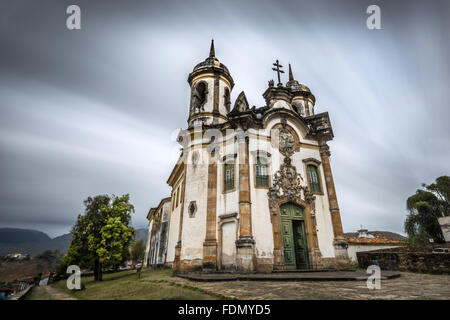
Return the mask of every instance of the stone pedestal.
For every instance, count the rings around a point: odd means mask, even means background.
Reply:
[[[237,271],[246,272],[252,272],[255,270],[254,253],[254,246],[255,242],[251,236],[241,236],[236,242],[236,265]]]
[[[337,269],[344,269],[350,267],[351,263],[350,259],[349,258],[347,248],[348,248],[348,244],[345,240],[344,238],[335,238],[333,242],[333,244],[335,251],[335,265]]]
[[[180,272],[181,270],[180,260],[181,250],[181,241],[178,241],[175,247],[175,255],[173,265],[173,270],[176,272]]]
[[[283,252],[279,249],[274,249],[273,253],[274,257],[274,263],[273,270],[285,270],[284,265],[284,259],[282,253]]]
[[[318,269],[323,267],[322,262],[322,256],[321,252],[319,248],[314,248],[314,249],[310,255],[311,259],[310,258],[311,263],[311,267],[314,269]]]
[[[212,272],[217,271],[217,244],[216,240],[208,240],[203,243],[203,253],[202,268],[203,272]]]

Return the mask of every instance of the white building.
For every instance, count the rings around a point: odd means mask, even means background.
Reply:
[[[357,252],[362,252],[376,250],[393,248],[405,246],[407,245],[406,241],[400,240],[390,239],[383,235],[378,232],[370,232],[366,229],[358,230],[357,236],[346,236],[345,238],[348,244],[348,253],[349,257],[352,262],[357,262]]]
[[[272,79],[263,95],[267,105],[258,108],[249,106],[245,95],[242,91],[231,108],[230,95],[235,83],[229,71],[216,57],[212,42],[209,57],[195,66],[187,79],[191,89],[188,127],[180,133],[178,140],[183,150],[167,182],[172,188],[167,236],[167,252],[164,264],[172,267],[177,271],[207,271],[230,270],[268,272],[273,270],[339,267],[348,265],[347,244],[344,239],[339,210],[329,158],[330,154],[327,142],[334,139],[328,113],[316,113],[315,98],[309,88],[295,80],[289,64],[289,81],[284,85],[281,81],[279,62],[274,64],[278,79],[277,86]],[[149,264],[159,264],[153,258],[154,253],[158,256],[161,241],[155,227],[161,221],[157,213],[161,205],[149,214],[149,239],[147,253]]]
[[[147,216],[149,222],[146,249],[144,259],[144,267],[153,266],[165,266],[169,249],[169,239],[173,244],[174,240],[170,238],[169,230],[171,213],[170,198],[163,198],[157,208],[151,208]]]

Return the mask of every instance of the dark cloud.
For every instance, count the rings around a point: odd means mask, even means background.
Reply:
[[[310,87],[317,98],[316,112],[329,111],[336,136],[331,144],[333,169],[345,231],[353,231],[360,226],[401,232],[405,213],[405,199],[423,183],[450,172],[448,87],[450,74],[449,3],[445,1],[378,1],[382,15],[382,30],[371,31],[366,28],[366,9],[370,1],[256,1],[77,1],[82,11],[82,30],[70,31],[65,28],[66,8],[72,1],[17,1],[0,4],[0,222],[1,226],[34,227],[55,235],[68,231],[87,196],[106,193],[130,193],[136,208],[134,224],[139,227],[146,226],[145,216],[149,207],[157,204],[170,191],[165,182],[170,172],[177,147],[172,138],[173,130],[186,125],[189,91],[186,79],[193,66],[207,56],[210,38],[215,38],[217,56],[230,70],[236,83],[232,99],[244,89],[251,105],[264,105],[262,94],[273,75],[270,67],[274,59],[292,63],[295,77]]]

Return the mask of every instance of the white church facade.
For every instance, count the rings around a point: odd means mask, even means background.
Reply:
[[[277,61],[274,65],[278,76],[278,84],[271,80],[263,96],[267,104],[262,107],[250,107],[243,91],[231,106],[230,94],[235,84],[229,70],[215,56],[214,43],[212,42],[209,57],[195,67],[188,77],[191,93],[188,127],[179,134],[178,140],[183,150],[167,182],[173,190],[170,196],[148,212],[149,232],[145,262],[145,266],[171,266],[176,272],[199,271],[212,272],[216,271],[271,272],[275,270],[312,269],[347,266],[349,262],[329,157],[330,153],[327,142],[334,138],[328,112],[315,113],[315,98],[309,88],[295,80],[289,64],[289,80],[285,85],[281,81],[282,66]]]

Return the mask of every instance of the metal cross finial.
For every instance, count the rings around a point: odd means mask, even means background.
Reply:
[[[280,68],[284,67],[278,63],[280,62],[277,59],[275,64],[274,62],[273,65],[277,68],[273,68],[271,69],[277,72],[278,80],[278,85],[282,85],[280,77],[280,73],[284,73],[285,72],[280,69]]]

